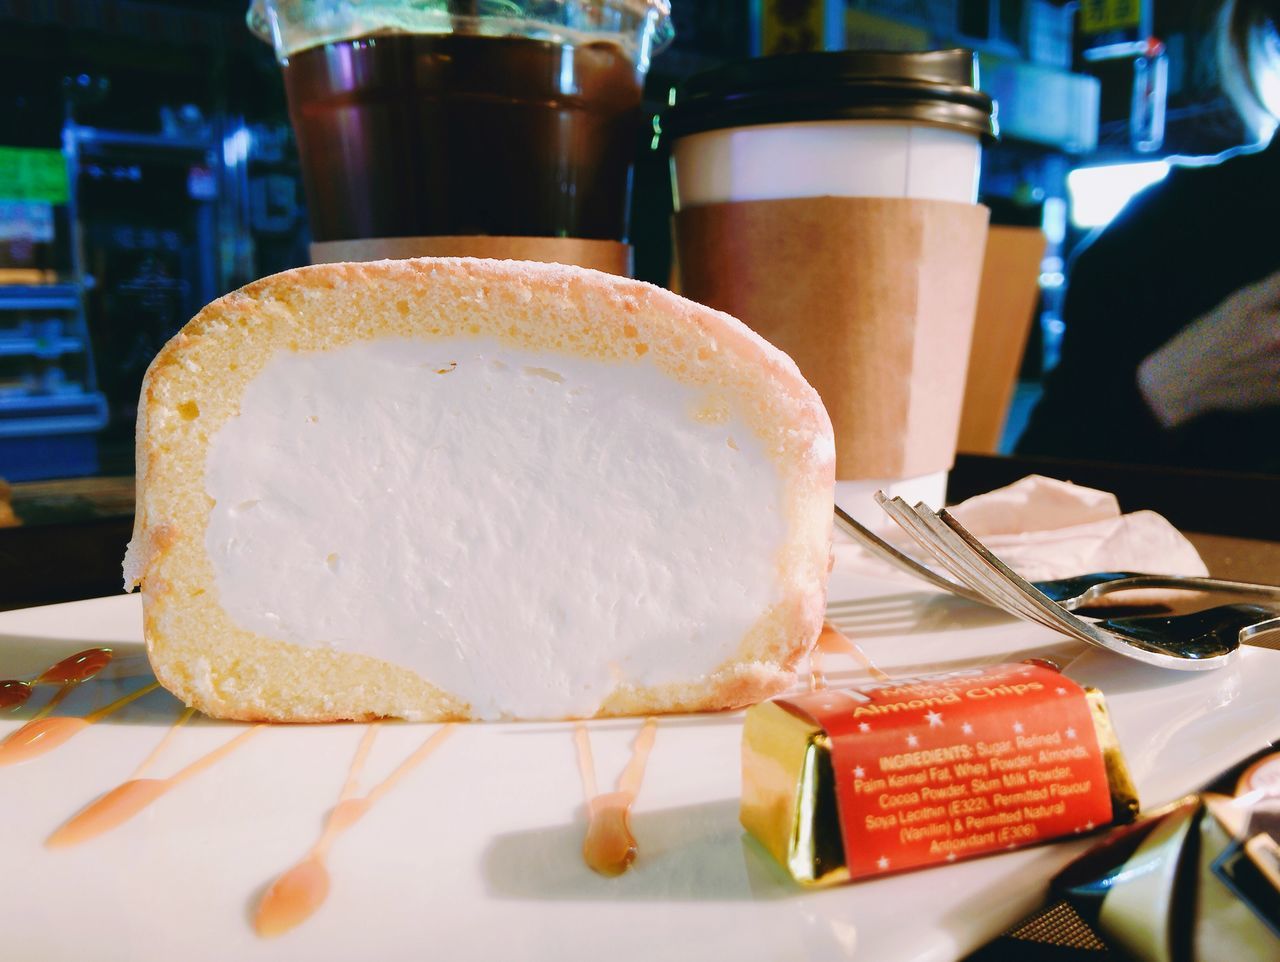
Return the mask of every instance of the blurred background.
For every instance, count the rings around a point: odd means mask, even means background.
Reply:
[[[307,263],[307,219],[280,75],[270,49],[247,32],[244,0],[0,0],[0,477],[13,481],[133,474],[133,434],[140,378],[153,355],[204,303],[257,277]],[[1218,4],[1209,0],[737,0],[673,0],[676,43],[655,59],[647,84],[647,106],[657,115],[679,78],[726,60],[757,54],[819,49],[921,49],[959,45],[979,52],[982,85],[997,101],[1002,140],[985,152],[980,191],[996,225],[1029,231],[1036,257],[1017,325],[1002,337],[1015,347],[1016,382],[997,419],[961,448],[1010,451],[1057,355],[1067,259],[1089,232],[1107,223],[1136,191],[1165,175],[1169,156],[1211,157],[1270,135],[1243,122],[1222,87],[1217,68]],[[648,128],[638,133],[632,228],[638,277],[661,284],[671,276],[670,187],[663,140]]]

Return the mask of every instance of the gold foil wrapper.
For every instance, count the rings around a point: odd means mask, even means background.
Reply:
[[[801,884],[826,885],[849,880],[836,796],[829,738],[821,728],[774,702],[766,702],[747,710],[743,736],[743,790],[740,812],[741,825]]]
[[[1110,792],[1113,815],[1113,824],[1122,824],[1134,821],[1140,809],[1138,795],[1109,716],[1104,697],[1100,690],[1093,688],[1085,688],[1085,693],[1090,709],[1095,735],[1103,755]]]

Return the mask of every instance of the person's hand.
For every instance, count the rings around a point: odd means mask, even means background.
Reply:
[[[1250,286],[1239,289],[1207,313],[1197,319],[1142,361],[1137,370],[1137,386],[1158,421],[1171,430],[1211,411],[1240,411],[1280,404],[1280,271]]]

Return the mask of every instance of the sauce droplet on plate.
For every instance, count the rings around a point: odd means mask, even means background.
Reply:
[[[88,726],[121,709],[159,687],[159,682],[154,682],[123,696],[82,718],[69,716],[46,717],[70,692],[78,682],[73,682],[64,685],[37,714],[33,719],[0,742],[0,767],[26,761],[40,756],[58,747]]]
[[[589,804],[589,823],[583,849],[584,862],[594,871],[606,877],[615,877],[627,872],[638,854],[638,844],[630,829],[630,809],[633,799],[620,791],[597,796]]]
[[[263,895],[254,915],[254,929],[261,938],[275,938],[308,920],[326,899],[330,888],[330,877],[325,862],[330,847],[337,836],[351,827],[406,775],[430,755],[453,730],[452,723],[439,728],[381,782],[362,797],[355,796],[359,778],[375,739],[379,722],[368,725],[352,761],[337,803],[328,815],[320,837],[304,858],[275,879]]]
[[[42,684],[56,684],[68,687],[89,679],[105,668],[112,658],[112,650],[105,648],[95,648],[81,651],[58,662],[30,681],[17,679],[0,680],[0,710],[19,707],[30,699],[34,686]]]
[[[95,648],[81,651],[62,660],[53,665],[36,678],[33,684],[76,684],[87,680],[102,671],[110,662],[113,656],[111,649],[103,648]]]
[[[20,680],[0,680],[0,709],[16,708],[24,704],[29,698],[32,691],[31,683]]]
[[[597,794],[594,766],[587,727],[582,723],[575,727],[575,743],[578,751],[579,767],[587,800],[588,827],[583,846],[583,860],[592,870],[607,877],[616,877],[626,872],[634,862],[638,852],[638,844],[630,828],[630,811],[639,791],[647,761],[656,737],[657,720],[649,717],[635,739],[631,757],[613,793]]]
[[[47,839],[46,844],[49,848],[66,847],[81,843],[113,829],[131,818],[169,789],[168,780],[148,779],[134,779],[123,783],[106,793],[61,826]]]
[[[82,718],[56,716],[33,720],[9,735],[0,745],[0,766],[16,764],[38,757],[60,746],[91,723]]]
[[[255,929],[258,935],[265,938],[277,937],[305,922],[324,903],[330,888],[330,878],[322,856],[310,855],[277,878],[264,894],[254,920]]]
[[[265,726],[259,724],[250,727],[167,778],[159,779],[138,777],[150,765],[181,725],[191,716],[193,709],[188,708],[169,730],[161,741],[135,772],[133,777],[96,799],[56,830],[46,841],[46,846],[52,848],[67,847],[88,841],[123,824],[165,794],[185,781],[199,774],[232,752]]]

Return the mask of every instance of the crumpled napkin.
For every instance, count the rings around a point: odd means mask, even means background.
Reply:
[[[1151,573],[1205,576],[1208,570],[1193,545],[1162,516],[1150,510],[1122,514],[1114,494],[1032,474],[1008,486],[972,498],[948,509],[962,524],[1007,565],[1032,582],[1094,572],[1126,570]],[[881,577],[901,572],[863,551],[837,528],[835,546],[836,562]],[[873,530],[896,547],[920,561],[932,563],[915,543],[886,516]],[[1138,592],[1124,592],[1127,602]]]

